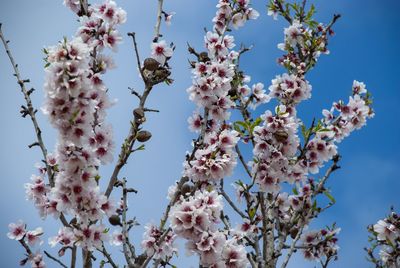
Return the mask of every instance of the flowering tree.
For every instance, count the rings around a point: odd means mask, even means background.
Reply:
[[[259,13],[252,8],[249,0],[219,0],[211,31],[206,31],[202,50],[188,46],[194,83],[186,90],[197,108],[188,120],[190,129],[198,135],[184,159],[182,176],[168,191],[169,202],[158,224],[147,224],[140,247],[140,254],[130,239],[130,232],[137,222],[127,214],[129,194],[136,192],[120,174],[131,154],[144,149],[144,144],[151,139],[152,134],[145,130],[146,114],[157,111],[146,106],[146,102],[154,87],[161,83],[172,84],[170,60],[175,49],[175,45],[166,42],[160,32],[162,22],[169,24],[174,13],[163,11],[163,0],[158,0],[158,9],[150,55],[142,61],[138,49],[135,33],[127,33],[132,39],[139,73],[144,85],[143,91],[130,90],[139,100],[134,108],[129,132],[120,148],[114,169],[105,189],[99,188],[100,166],[111,162],[115,153],[111,125],[107,122],[106,111],[113,104],[108,95],[108,89],[103,80],[105,73],[113,67],[113,59],[105,54],[108,49],[115,51],[122,38],[117,27],[126,21],[126,12],[110,0],[100,4],[89,3],[85,0],[65,0],[64,4],[79,17],[79,26],[72,40],[65,38],[56,45],[45,49],[45,104],[42,109],[59,135],[53,154],[49,153],[45,145],[30,96],[34,91],[27,88],[28,80],[22,78],[2,31],[0,35],[26,102],[21,111],[23,117],[30,117],[38,140],[29,147],[38,146],[43,154],[43,164],[25,187],[27,196],[34,204],[42,218],[52,216],[59,220],[60,228],[57,234],[50,234],[49,245],[58,249],[58,257],[41,247],[43,229],[28,230],[25,222],[10,223],[8,237],[17,241],[25,248],[26,255],[20,264],[30,263],[32,267],[45,267],[44,255],[52,262],[63,267],[77,267],[77,254],[82,256],[83,267],[174,267],[174,258],[178,256],[177,239],[185,240],[187,252],[198,255],[199,267],[286,267],[294,253],[300,251],[306,259],[318,262],[323,268],[338,257],[337,233],[341,230],[334,225],[318,230],[307,230],[311,221],[334,204],[335,200],[326,186],[329,177],[339,166],[338,144],[353,131],[362,128],[374,114],[371,107],[372,101],[364,83],[354,80],[349,101],[336,101],[308,126],[297,115],[297,104],[310,98],[312,88],[306,77],[322,54],[329,54],[328,41],[334,32],[332,28],[340,16],[335,14],[328,24],[318,23],[314,18],[315,8],[304,1],[300,3],[272,0],[268,4],[268,15],[285,19],[290,24],[284,30],[284,40],[277,46],[284,54],[277,61],[285,70],[273,79],[267,90],[262,82],[250,83],[250,77],[240,68],[240,57],[252,48],[243,46],[236,50],[232,32],[258,17]],[[378,267],[397,267],[399,263],[399,229],[398,216],[393,213],[388,218],[371,227],[373,247],[367,250],[371,260]],[[125,261],[119,264],[109,252],[109,244],[121,248]],[[236,181],[230,181],[229,177],[240,167],[246,176]],[[120,202],[114,202],[109,195],[120,187],[122,191]],[[235,187],[236,199],[225,192],[226,182]],[[380,259],[375,258],[374,249],[381,245]],[[231,113],[237,113],[242,119],[232,120]],[[317,180],[310,177],[319,175],[320,170],[325,172]],[[255,116],[254,110],[262,110],[262,116]],[[65,260],[64,253],[71,252],[70,260]],[[243,150],[252,151],[251,155],[241,154]],[[230,210],[236,215],[228,215]]]

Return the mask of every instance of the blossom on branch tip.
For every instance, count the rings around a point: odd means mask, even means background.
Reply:
[[[16,223],[11,223],[8,225],[10,233],[9,231],[7,234],[8,238],[11,239],[18,240],[16,241],[23,239],[26,233],[26,224],[20,220]]]
[[[164,65],[167,60],[172,57],[173,53],[173,51],[171,47],[167,44],[165,40],[161,40],[161,41],[154,43],[151,44],[151,56],[156,60],[162,65]]]

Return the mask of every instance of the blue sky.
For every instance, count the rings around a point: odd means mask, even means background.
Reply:
[[[301,104],[299,115],[308,123],[313,116],[319,116],[322,109],[330,106],[333,100],[347,99],[353,79],[364,81],[374,97],[375,118],[370,121],[367,126],[341,143],[339,149],[343,157],[341,164],[342,168],[331,177],[329,185],[337,201],[336,205],[318,218],[313,227],[317,228],[335,222],[343,229],[339,237],[341,249],[338,261],[331,267],[368,267],[362,248],[367,245],[366,226],[384,216],[391,205],[400,208],[399,192],[400,184],[398,168],[400,164],[400,129],[399,124],[400,88],[396,77],[400,76],[399,57],[400,30],[397,24],[399,16],[400,2],[393,0],[379,1],[374,0],[332,1],[316,1],[318,19],[327,22],[335,12],[343,15],[335,27],[336,35],[330,43],[331,55],[321,57],[317,67],[309,73],[308,78],[313,87],[313,98]],[[186,41],[199,49],[202,45],[204,26],[208,27],[215,12],[215,1],[177,0],[166,0],[165,10],[177,12],[171,27],[162,30],[166,39],[175,42],[177,49],[171,62],[175,83],[169,87],[163,85],[156,88],[150,97],[149,107],[159,109],[162,113],[149,115],[146,127],[154,135],[146,150],[133,155],[122,175],[127,177],[131,186],[139,190],[139,194],[129,200],[132,214],[136,215],[141,223],[157,222],[166,204],[166,190],[180,175],[185,151],[190,149],[190,141],[193,137],[187,128],[186,120],[194,108],[185,91],[191,82],[187,61]],[[17,267],[23,251],[17,244],[6,237],[8,223],[21,219],[25,220],[32,229],[38,226],[44,226],[48,236],[56,234],[57,224],[53,219],[41,221],[32,204],[25,200],[23,185],[35,171],[34,164],[40,161],[40,154],[37,148],[28,150],[27,145],[35,140],[30,120],[19,117],[19,107],[23,101],[4,51],[0,49],[0,147],[0,159],[2,190],[0,197],[0,243],[3,267]],[[36,108],[44,102],[42,89],[44,73],[41,49],[45,46],[53,45],[64,36],[72,36],[78,25],[72,12],[62,6],[62,1],[46,0],[25,1],[21,0],[1,0],[0,5],[0,21],[24,77],[29,77],[37,90],[32,97]],[[119,0],[119,4],[128,11],[128,21],[121,29],[124,41],[115,57],[118,68],[109,72],[105,77],[111,96],[120,100],[109,112],[109,120],[114,126],[116,144],[119,145],[128,131],[131,112],[137,100],[128,92],[128,86],[140,89],[142,85],[137,74],[131,43],[125,32],[136,31],[142,56],[149,54],[156,12],[156,0],[138,1]],[[274,62],[281,52],[275,47],[283,38],[283,28],[287,24],[281,19],[277,22],[266,16],[265,1],[255,1],[255,7],[262,13],[258,21],[248,23],[243,29],[234,32],[237,44],[254,44],[254,49],[242,59],[242,68],[251,76],[253,82],[263,82],[267,87],[273,77],[285,71]],[[55,141],[55,132],[50,127],[45,117],[38,115],[47,145],[51,151]],[[196,267],[195,258],[186,258],[183,251],[177,267]],[[312,263],[306,263],[296,257],[289,267],[314,267]],[[142,231],[140,226],[133,234],[133,240],[140,241]],[[102,168],[103,177],[107,178],[111,172],[112,165]],[[272,109],[268,105],[260,109]]]

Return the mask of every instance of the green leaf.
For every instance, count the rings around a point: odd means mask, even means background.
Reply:
[[[137,148],[134,150],[137,151],[145,150],[145,145],[143,144],[141,145]]]
[[[328,191],[324,191],[324,195],[330,200],[332,204],[335,204],[336,202],[335,198],[331,195],[331,193],[327,190]]]
[[[256,209],[254,207],[250,209],[249,214],[251,220],[253,220],[254,217],[256,213]]]
[[[299,194],[297,189],[295,186],[292,190],[292,192],[296,195],[298,195]]]
[[[262,121],[262,120],[259,116],[258,119],[257,117],[253,123],[252,122],[251,128],[251,132],[253,132],[254,128],[259,125]]]
[[[317,201],[315,199],[312,206],[312,211],[318,211],[317,205]]]

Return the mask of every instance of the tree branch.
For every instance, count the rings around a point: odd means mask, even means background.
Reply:
[[[163,5],[163,0],[158,0],[157,18],[157,19],[154,31],[155,31],[154,35],[153,42],[158,42],[158,38],[160,37],[160,29],[162,17]]]
[[[224,190],[223,185],[224,187],[223,180],[224,179],[221,179],[220,186],[220,193],[225,199],[235,212],[236,212],[244,219],[248,219],[248,215],[247,217],[234,203],[226,193]]]
[[[44,251],[45,255],[49,258],[57,263],[61,266],[65,268],[67,268],[69,267],[60,261],[60,260],[53,256],[49,253],[46,251]]]
[[[42,137],[42,133],[35,115],[37,110],[33,106],[30,95],[33,91],[33,89],[27,90],[25,84],[31,81],[28,79],[22,79],[19,71],[18,66],[15,61],[10,49],[8,45],[9,41],[4,37],[2,30],[2,25],[0,22],[0,38],[2,42],[14,71],[14,75],[17,79],[17,82],[20,87],[21,91],[24,96],[26,104],[26,110],[25,110],[30,117],[35,131],[38,146],[40,147],[45,165],[48,178],[51,187],[55,187],[54,175],[55,175],[52,169],[47,162],[47,150]],[[65,216],[62,212],[60,215],[60,220],[64,226],[69,226],[69,224],[65,217]]]

